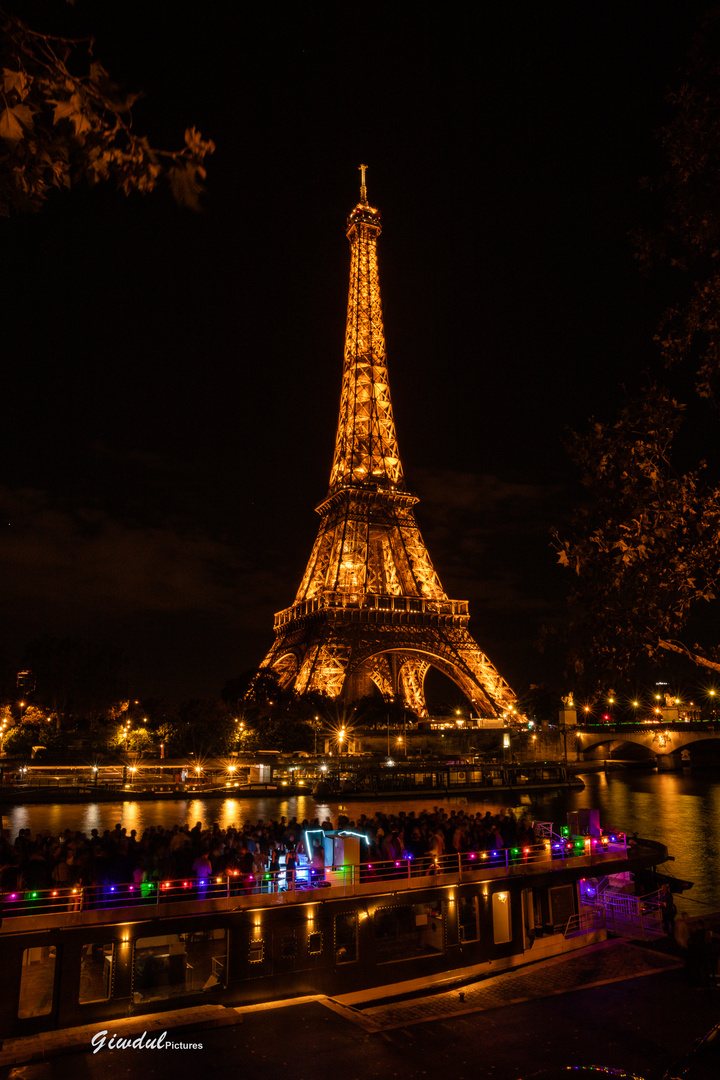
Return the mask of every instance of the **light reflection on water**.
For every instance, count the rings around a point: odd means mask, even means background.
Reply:
[[[586,807],[599,808],[602,825],[663,842],[676,860],[663,869],[696,884],[680,903],[692,913],[699,914],[705,906],[720,911],[720,776],[713,772],[658,773],[639,771],[583,774],[586,790],[549,794],[502,795],[443,798],[439,793],[417,799],[346,800],[317,803],[311,796],[170,800],[115,803],[60,804],[3,808],[3,824],[14,838],[20,828],[30,827],[33,833],[48,831],[55,835],[67,828],[84,831],[111,829],[118,823],[141,834],[146,827],[218,822],[221,827],[284,817],[337,819],[339,805],[355,821],[363,812],[370,817],[380,807],[387,813],[457,806],[468,812],[495,812],[511,806],[533,818],[564,824],[568,810]]]

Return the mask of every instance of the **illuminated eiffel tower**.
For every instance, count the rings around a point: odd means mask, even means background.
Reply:
[[[351,244],[350,282],[339,420],[328,497],[316,508],[321,518],[318,535],[293,605],[275,616],[275,642],[261,666],[275,670],[283,686],[291,686],[299,693],[317,691],[352,702],[377,687],[386,699],[399,698],[420,715],[428,715],[423,684],[428,670],[434,666],[458,684],[480,716],[498,715],[515,704],[515,695],[468,632],[468,602],[447,599],[420,534],[413,509],[419,499],[407,490],[398,451],[388,380],[377,261],[377,240],[381,232],[380,212],[367,203],[365,166],[361,166],[361,199],[348,218],[346,234]]]

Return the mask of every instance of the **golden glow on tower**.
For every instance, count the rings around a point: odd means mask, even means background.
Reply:
[[[292,685],[300,693],[311,691],[352,698],[368,693],[373,683],[387,699],[398,695],[421,716],[427,714],[423,685],[429,667],[436,666],[464,690],[479,715],[495,715],[515,704],[516,697],[468,632],[468,602],[450,600],[441,586],[415,520],[417,497],[406,490],[397,444],[388,379],[377,258],[377,240],[381,233],[380,212],[367,203],[366,167],[362,165],[360,199],[348,218],[346,233],[351,247],[350,278],[339,419],[328,496],[317,509],[321,519],[317,537],[293,605],[275,616],[275,643],[262,664],[275,669],[284,685]]]

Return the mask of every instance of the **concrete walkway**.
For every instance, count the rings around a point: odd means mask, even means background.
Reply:
[[[91,1051],[91,1038],[107,1028],[108,1038],[113,1034],[125,1038],[138,1037],[147,1031],[148,1038],[154,1038],[167,1030],[169,1038],[183,1040],[182,1028],[195,1030],[242,1023],[242,1018],[235,1009],[229,1009],[219,1005],[209,1004],[192,1008],[96,1022],[92,1024],[63,1030],[39,1033],[31,1036],[5,1039],[0,1052],[0,1066],[23,1064],[38,1061],[61,1054]]]
[[[682,960],[623,940],[611,940],[591,946],[575,954],[552,958],[535,964],[439,992],[406,1000],[377,1004],[359,1008],[346,1005],[341,998],[335,1000],[347,1015],[366,1030],[384,1030],[486,1010],[660,972],[682,966]]]
[[[682,966],[678,958],[637,944],[614,940],[594,945],[573,954],[554,958],[497,975],[454,985],[452,989],[433,988],[430,993],[419,993],[401,1000],[368,1002],[361,1007],[351,1005],[342,998],[329,998],[319,995],[230,1008],[212,1004],[95,1023],[80,1027],[5,1040],[0,1051],[0,1066],[24,1064],[40,1061],[57,1055],[91,1051],[91,1038],[103,1029],[122,1038],[139,1037],[144,1031],[150,1039],[167,1032],[167,1040],[194,1041],[189,1033],[206,1028],[235,1025],[243,1022],[243,1015],[317,1002],[369,1033],[455,1017],[655,973]]]

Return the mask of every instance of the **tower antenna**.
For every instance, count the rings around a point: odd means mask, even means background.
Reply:
[[[361,174],[361,186],[360,190],[361,202],[367,205],[366,177],[365,175],[368,167],[367,165],[362,164],[358,167]]]

